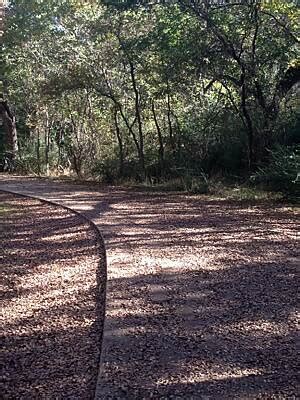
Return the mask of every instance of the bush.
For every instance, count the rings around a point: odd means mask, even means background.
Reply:
[[[93,167],[91,172],[94,178],[108,184],[113,184],[116,182],[118,175],[118,164],[116,160],[112,160],[108,159],[107,160],[101,161],[100,160],[96,161],[94,167]]]
[[[23,158],[18,158],[15,163],[15,167],[14,172],[21,174],[39,174],[38,164],[37,160],[35,156],[31,154],[29,154],[22,157]]]
[[[270,156],[269,163],[265,166],[260,168],[251,178],[252,182],[261,184],[265,187],[272,190],[280,191],[290,196],[297,195],[299,191],[300,175],[300,146],[295,146],[293,147],[280,147],[273,151],[270,151]]]
[[[185,190],[190,193],[197,194],[207,194],[209,190],[209,183],[207,177],[203,172],[200,176],[193,176],[186,174],[182,179],[184,187]]]

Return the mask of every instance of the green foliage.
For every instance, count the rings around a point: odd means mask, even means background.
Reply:
[[[16,167],[15,172],[19,174],[24,174],[24,175],[28,174],[32,174],[39,175],[41,171],[39,171],[38,164],[38,162],[36,156],[30,153],[27,153],[22,159],[18,159],[16,163]]]
[[[83,2],[79,0],[22,0],[11,1],[4,39],[3,81],[5,95],[15,107],[18,124],[22,170],[37,173],[48,173],[69,170],[80,176],[94,177],[111,184],[123,180],[147,181],[150,185],[171,181],[173,185],[189,192],[207,193],[210,185],[207,177],[245,174],[257,164],[274,165],[274,158],[266,158],[266,149],[277,144],[292,145],[296,142],[299,122],[295,116],[299,105],[290,82],[296,82],[299,69],[296,33],[298,10],[294,4],[248,2],[232,7],[206,7],[201,2],[177,1],[168,5],[136,2]],[[284,175],[286,166],[281,155],[281,161],[277,160],[277,172]]]
[[[268,164],[261,168],[253,175],[252,180],[253,182],[262,184],[266,187],[272,190],[280,191],[288,195],[294,196],[295,195],[299,195],[300,183],[300,149],[298,145],[294,147],[280,147],[276,150],[270,151],[270,160]]]
[[[194,176],[186,174],[185,175],[182,179],[184,188],[187,192],[194,194],[207,194],[209,191],[209,182],[207,177],[203,172],[202,174],[198,176]]]
[[[104,161],[97,160],[94,164],[91,171],[93,177],[99,181],[109,184],[113,184],[117,183],[117,180],[119,176],[118,171],[118,164],[116,159],[108,159]]]

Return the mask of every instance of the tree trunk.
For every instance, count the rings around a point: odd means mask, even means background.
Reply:
[[[122,176],[124,171],[124,149],[121,131],[120,130],[117,112],[117,110],[118,109],[114,108],[114,120],[116,133],[119,149],[119,175]]]
[[[49,176],[50,171],[49,162],[50,143],[50,131],[49,116],[47,110],[45,115],[46,119],[45,136],[45,162],[46,172],[46,176]]]
[[[142,174],[144,179],[146,176],[145,164],[144,147],[144,139],[142,126],[142,122],[140,110],[140,104],[139,98],[140,100],[139,92],[137,87],[135,73],[135,69],[133,64],[130,60],[129,62],[130,68],[130,72],[132,83],[133,90],[135,94],[135,115],[137,119],[138,124],[139,144],[139,160]]]
[[[40,146],[40,132],[39,128],[36,129],[37,135],[37,142],[36,147],[37,157],[38,171],[38,175],[41,175],[41,163]]]
[[[245,73],[244,70],[241,76],[241,108],[242,114],[244,118],[245,124],[247,130],[248,144],[248,162],[249,170],[253,169],[254,161],[254,130],[252,122],[246,103],[247,95],[246,90],[245,77]]]
[[[7,103],[7,102],[2,100],[0,103],[0,116],[3,122],[4,127],[6,135],[6,145],[7,151],[11,153],[12,155],[12,159],[16,158],[18,154],[18,143],[16,123],[16,119]]]
[[[162,135],[161,131],[157,118],[155,109],[154,100],[152,100],[152,111],[155,124],[157,130],[159,146],[159,157],[160,171],[160,175],[164,175],[164,163],[165,165],[164,158],[164,147]]]
[[[167,93],[167,119],[168,123],[169,131],[170,142],[173,154],[174,156],[175,152],[175,145],[173,129],[171,118],[171,102],[169,90],[169,82],[167,81],[168,92]]]

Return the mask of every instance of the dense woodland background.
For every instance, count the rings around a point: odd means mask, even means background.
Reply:
[[[211,183],[219,180],[260,185],[292,195],[297,191],[299,164],[299,41],[297,36],[299,9],[294,1],[249,1],[218,5],[211,1],[135,2],[56,0],[11,0],[6,11],[4,33],[2,37],[0,154],[3,169],[5,157],[9,154],[11,169],[21,173],[66,175],[75,174],[79,177],[98,179],[106,183],[143,182],[153,185],[169,183],[172,188],[204,193],[210,189]]]

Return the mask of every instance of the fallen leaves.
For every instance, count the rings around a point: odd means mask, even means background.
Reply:
[[[77,216],[59,207],[50,206],[38,201],[0,193],[0,201],[7,206],[1,214],[1,245],[3,255],[1,261],[1,275],[3,286],[1,322],[3,329],[4,346],[3,351],[5,364],[3,378],[2,396],[6,399],[32,399],[36,398],[75,399],[93,399],[99,364],[100,341],[103,327],[103,298],[100,297],[101,273],[99,269],[99,259],[101,252],[95,233],[88,224]]]

